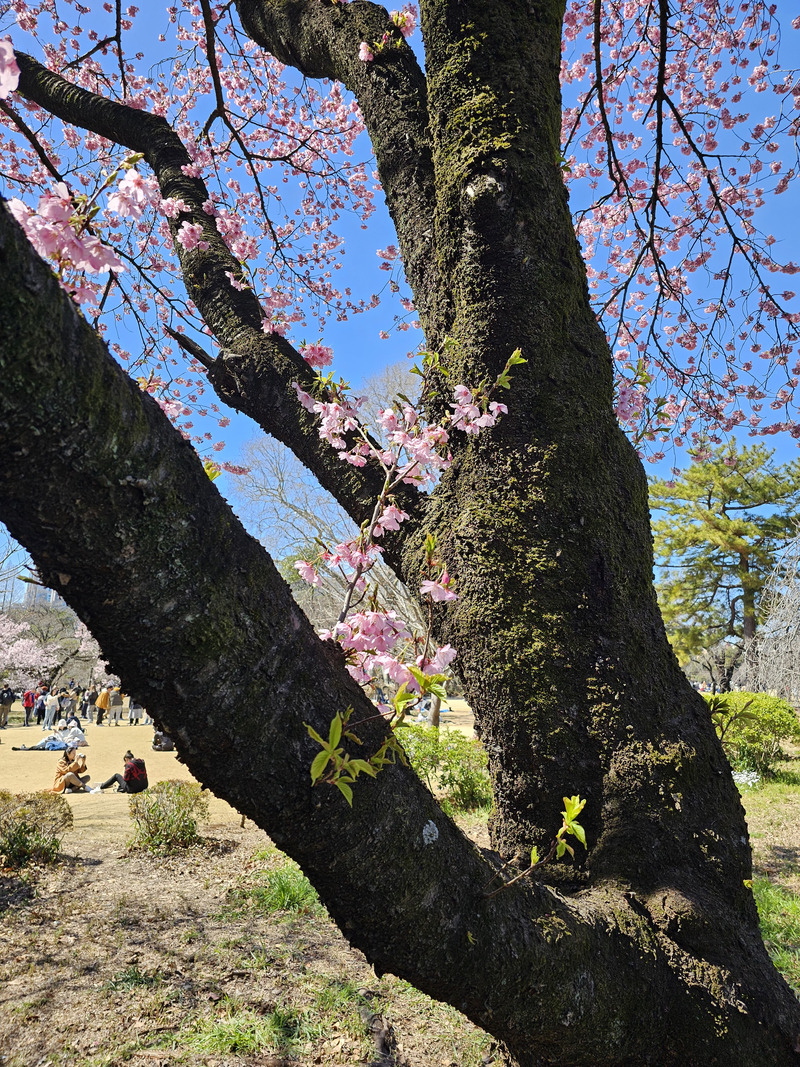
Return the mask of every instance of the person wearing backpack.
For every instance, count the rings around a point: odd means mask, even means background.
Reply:
[[[0,729],[4,729],[7,727],[8,719],[11,709],[13,703],[16,699],[16,695],[14,691],[6,685],[3,689],[0,689]]]
[[[128,750],[124,756],[124,770],[122,775],[115,773],[92,791],[103,791],[116,781],[117,785],[117,792],[130,793],[140,793],[148,787],[148,782],[146,768],[144,760],[136,757]]]
[[[46,713],[46,699],[47,689],[43,690],[38,690],[35,700],[33,709],[36,719],[36,725],[40,725],[45,717]]]

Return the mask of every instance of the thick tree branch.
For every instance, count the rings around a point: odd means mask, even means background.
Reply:
[[[603,885],[572,900],[542,886],[518,884],[489,901],[480,894],[492,869],[440,810],[410,770],[397,763],[357,787],[352,811],[334,789],[311,786],[308,769],[315,750],[303,723],[324,731],[334,712],[352,706],[366,754],[375,750],[387,729],[331,651],[316,638],[262,548],[246,534],[206,477],[196,456],[151,400],[118,367],[30,247],[4,207],[0,207],[0,474],[0,516],[31,553],[45,583],[61,592],[94,633],[123,683],[176,736],[181,754],[197,778],[259,824],[305,868],[339,925],[380,971],[388,968],[455,1005],[501,1038],[524,1067],[559,1062],[564,1026],[570,1026],[570,1064],[588,1067],[617,1062],[646,1063],[655,1039],[671,1065],[707,1049],[703,1062],[718,1064],[719,1018],[743,1059],[759,1050],[761,1064],[795,1064],[792,994],[760,999],[754,994],[769,965],[754,939],[742,933],[741,947],[753,971],[752,987],[733,986],[724,968],[704,960],[705,995],[698,1009],[694,961],[657,929],[642,902]],[[774,1035],[771,1057],[763,1058],[764,1026]]]
[[[19,91],[57,117],[143,154],[158,180],[163,197],[183,200],[190,208],[169,222],[174,239],[183,221],[201,225],[208,250],[188,249],[174,241],[187,291],[223,349],[208,370],[208,378],[222,401],[254,419],[265,431],[287,445],[359,524],[368,518],[384,481],[381,471],[372,467],[357,470],[341,462],[330,445],[319,439],[316,419],[301,407],[291,383],[296,381],[309,391],[315,378],[307,363],[284,337],[262,333],[262,312],[252,289],[236,290],[230,283],[228,273],[238,277],[241,267],[221,237],[212,218],[202,209],[210,194],[202,180],[188,176],[181,170],[192,163],[184,144],[164,118],[107,99],[72,84],[23,53],[16,54],[21,73]],[[422,506],[419,494],[405,486],[398,495],[412,519],[419,515]],[[397,566],[397,553],[407,532],[402,530],[386,551],[387,562]]]
[[[382,6],[361,0],[346,4],[316,0],[237,0],[236,6],[245,29],[252,39],[280,60],[308,77],[339,79],[356,97],[369,133],[388,207],[395,225],[406,275],[414,293],[416,307],[431,345],[438,345],[437,325],[446,318],[447,286],[442,284],[433,226],[436,201],[429,129],[426,80],[413,53]],[[358,58],[361,42],[374,46],[388,33],[390,39],[382,51],[374,47],[375,60],[366,63]]]

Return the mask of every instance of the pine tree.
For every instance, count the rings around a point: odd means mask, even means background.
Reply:
[[[800,462],[778,465],[773,460],[774,452],[759,444],[737,450],[733,443],[721,447],[671,480],[651,479],[650,490],[651,509],[658,517],[653,524],[658,597],[669,637],[681,663],[718,645],[725,656],[724,674],[729,678],[738,659],[755,636],[760,617],[760,595],[781,546],[795,535],[800,493]]]

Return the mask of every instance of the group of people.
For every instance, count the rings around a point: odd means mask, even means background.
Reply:
[[[116,783],[118,792],[134,794],[141,792],[148,787],[148,782],[145,761],[140,758],[136,758],[129,749],[123,757],[123,774],[114,773],[107,780],[92,788],[88,786],[91,776],[87,772],[87,763],[85,754],[79,752],[75,745],[66,749],[56,768],[54,784],[52,792],[60,794],[82,792],[99,793]]]
[[[111,685],[83,688],[77,685],[73,678],[68,685],[57,690],[42,682],[37,687],[25,690],[21,697],[24,710],[24,726],[40,725],[43,731],[52,730],[55,723],[60,719],[68,719],[70,714],[79,714],[84,721],[95,722],[99,726],[104,725],[103,719],[107,717],[108,725],[120,726],[125,709],[129,725],[139,725],[143,719],[146,726],[153,723],[143,706],[132,697],[128,699],[127,709],[124,708],[125,697],[118,686]],[[7,686],[0,691],[0,729],[6,728],[11,707],[18,695]]]
[[[86,756],[79,749],[88,746],[84,729],[85,721],[102,727],[104,717],[108,716],[108,725],[119,725],[122,718],[124,697],[119,686],[109,685],[82,689],[72,680],[68,687],[54,688],[43,682],[21,694],[25,717],[24,726],[31,726],[34,722],[49,734],[35,745],[14,747],[15,751],[57,750],[62,753],[57,765],[52,793],[90,792],[99,793],[115,784],[118,792],[136,794],[148,788],[146,764],[129,750],[123,755],[123,773],[115,773],[98,785],[90,787]],[[11,707],[18,695],[6,684],[0,691],[0,728],[6,728]],[[139,725],[144,714],[145,724],[152,724],[153,720],[139,703],[130,697],[127,708],[129,725]],[[175,751],[172,737],[156,727],[152,744],[153,751]]]

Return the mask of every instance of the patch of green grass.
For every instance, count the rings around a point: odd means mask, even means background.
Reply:
[[[269,845],[256,851],[252,858],[254,862],[266,865],[271,864],[286,857],[274,845]]]
[[[152,988],[161,984],[163,980],[162,975],[157,972],[151,974],[141,971],[137,966],[133,965],[117,973],[106,984],[105,988],[114,991],[130,990],[138,987]]]
[[[266,1049],[287,1051],[320,1037],[325,1033],[321,1025],[313,1020],[310,1014],[285,1005],[278,1005],[267,1015],[259,1015],[249,1008],[240,1009],[230,1008],[222,1015],[197,1020],[190,1030],[181,1032],[180,1047],[190,1051],[210,1053],[235,1053],[245,1055],[256,1054]]]
[[[267,971],[272,969],[276,963],[276,958],[271,952],[262,948],[260,949],[253,949],[242,961],[245,966],[250,970],[261,971]]]
[[[417,1024],[429,1037],[428,1048],[432,1062],[456,1063],[461,1067],[482,1067],[494,1041],[489,1034],[475,1026],[456,1009],[449,1005],[433,1000],[404,980],[387,975],[381,982],[389,1001],[405,1001],[418,1020]]]
[[[800,994],[800,895],[764,878],[754,880],[753,890],[757,903],[763,936],[773,962],[796,992]]]
[[[242,918],[250,909],[266,913],[288,912],[300,915],[320,916],[325,914],[325,910],[311,884],[296,864],[288,860],[283,865],[259,872],[247,884],[236,886],[228,891],[225,910],[227,918]]]
[[[774,771],[771,780],[776,783],[792,788],[800,788],[800,773],[795,770],[789,770],[787,764],[783,764],[780,768]]]
[[[358,1008],[362,1006],[369,1007],[369,1003],[360,992],[357,984],[349,980],[332,979],[316,992],[314,999],[314,1005],[319,1011],[339,1013],[347,1009],[354,1007]]]

